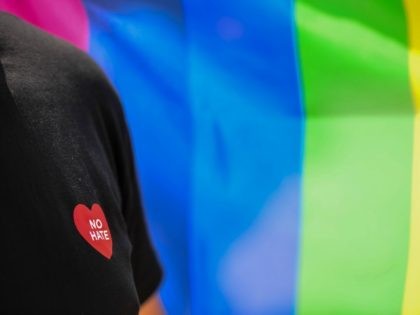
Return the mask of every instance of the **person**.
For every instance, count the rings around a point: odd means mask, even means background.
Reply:
[[[140,314],[161,314],[163,310],[156,293],[162,278],[162,270],[148,236],[136,174],[129,134],[118,96],[103,73],[88,55],[64,41],[54,37],[8,13],[0,12],[0,235],[1,245],[0,274],[0,314],[56,314],[131,315],[138,314],[140,304],[144,305]]]

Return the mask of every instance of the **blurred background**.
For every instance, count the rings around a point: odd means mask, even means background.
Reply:
[[[409,25],[403,1],[397,0],[321,0],[207,1],[193,0],[0,0],[0,9],[9,11],[87,51],[102,67],[120,95],[131,132],[145,209],[152,237],[166,274],[159,293],[169,314],[321,314],[399,314],[408,288],[404,289],[409,258],[410,210],[415,108],[410,82]]]

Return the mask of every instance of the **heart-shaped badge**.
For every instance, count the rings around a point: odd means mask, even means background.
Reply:
[[[77,229],[81,236],[98,252],[108,259],[111,259],[112,255],[112,239],[110,230],[104,213],[100,205],[95,203],[93,204],[91,209],[82,204],[75,205],[73,216],[74,222]]]

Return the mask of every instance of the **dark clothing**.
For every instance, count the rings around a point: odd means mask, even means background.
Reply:
[[[0,238],[1,245],[0,274],[0,314],[38,314],[131,315],[137,314],[140,302],[148,298],[156,289],[161,279],[162,273],[149,240],[144,220],[128,131],[118,97],[100,69],[85,53],[67,43],[32,26],[11,15],[3,12],[0,16]]]

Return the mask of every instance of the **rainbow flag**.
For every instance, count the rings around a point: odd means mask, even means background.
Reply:
[[[160,291],[169,314],[228,314],[371,315],[420,315],[420,119],[417,113],[420,106],[420,2],[416,0],[295,0],[258,1],[128,0],[0,0],[0,8],[10,11],[88,51],[104,69],[120,94],[131,131],[147,215],[153,237],[167,275]]]

